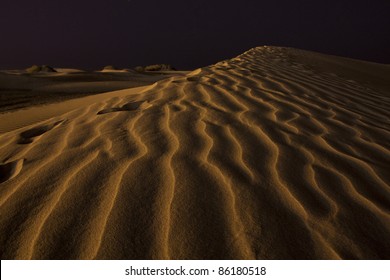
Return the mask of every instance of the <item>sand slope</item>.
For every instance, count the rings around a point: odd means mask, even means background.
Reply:
[[[157,81],[173,76],[183,75],[185,71],[153,73],[140,73],[131,70],[125,71],[125,70],[89,72],[73,69],[56,69],[60,72],[43,72],[29,74],[22,70],[18,70],[0,71],[0,113],[13,111],[26,108],[33,106],[62,102],[66,100],[117,90],[150,85]]]
[[[186,76],[169,78],[139,92],[122,91],[118,96],[99,101],[39,123],[0,135],[0,225],[0,249],[2,259],[274,259],[390,259],[390,126],[389,67],[290,49],[273,47],[258,47],[232,59],[194,71]]]

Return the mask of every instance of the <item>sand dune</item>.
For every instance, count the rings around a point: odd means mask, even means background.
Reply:
[[[31,106],[25,109],[1,114],[0,117],[0,133],[4,133],[46,120],[74,110],[83,107],[89,106],[90,104],[106,100],[112,98],[135,93],[140,93],[150,87],[148,85],[143,87],[139,87],[128,89],[109,92],[96,95],[92,95],[80,98],[76,98],[58,103],[54,103],[37,106]]]
[[[30,107],[34,105],[44,105],[87,96],[95,94],[130,88],[150,85],[157,81],[173,76],[183,75],[185,71],[150,73],[139,73],[133,70],[100,71],[94,72],[86,72],[81,70],[57,68],[55,72],[49,72],[27,73],[23,70],[4,71],[0,71],[0,113],[13,111]]]
[[[116,96],[85,103],[75,110],[4,133],[0,137],[0,250],[2,259],[390,259],[390,125],[389,66],[340,58],[292,49],[273,47],[260,47],[252,49],[238,57],[196,70],[183,77],[171,77],[141,90],[121,90]]]

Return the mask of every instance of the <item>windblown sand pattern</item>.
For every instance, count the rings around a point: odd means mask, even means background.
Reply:
[[[238,57],[196,70],[186,76],[168,78],[136,93],[123,90],[123,95],[89,105],[40,123],[5,133],[0,136],[0,249],[2,259],[373,259],[390,258],[390,127],[389,66],[360,62],[290,49],[271,47],[258,47]]]

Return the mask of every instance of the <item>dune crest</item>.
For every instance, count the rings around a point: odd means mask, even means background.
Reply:
[[[185,76],[165,79],[139,92],[123,90],[113,97],[100,99],[50,119],[0,135],[0,169],[0,250],[2,259],[390,259],[390,104],[389,67],[281,47],[257,47],[235,58],[196,70]]]

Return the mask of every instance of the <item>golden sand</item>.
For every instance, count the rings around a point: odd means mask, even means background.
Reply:
[[[61,103],[49,106],[58,106],[59,112],[42,121],[38,113],[14,112],[13,118],[0,118],[0,125],[4,133],[0,135],[0,250],[2,259],[375,259],[390,258],[390,79],[389,66],[276,47],[257,47],[235,58],[193,71],[186,76],[168,78],[145,88],[116,91],[115,96],[89,97],[67,112],[61,111]],[[18,126],[8,125],[18,118]]]

